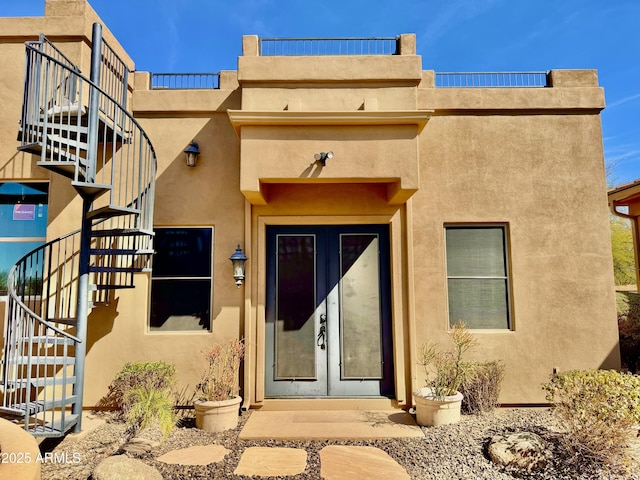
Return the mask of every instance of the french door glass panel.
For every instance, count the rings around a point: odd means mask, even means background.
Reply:
[[[382,378],[382,343],[381,335],[379,263],[378,259],[379,243],[377,235],[367,234],[341,234],[340,239],[341,265],[340,301],[342,309],[341,313],[342,377],[346,379]]]
[[[316,361],[315,357],[316,339],[314,319],[316,306],[315,283],[316,270],[315,261],[315,249],[316,237],[312,235],[278,235],[277,240],[277,306],[275,339],[276,361],[276,380],[295,379],[316,379]]]

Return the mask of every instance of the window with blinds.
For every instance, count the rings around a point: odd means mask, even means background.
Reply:
[[[507,259],[506,225],[483,225],[481,226],[445,226],[449,322],[451,326],[462,320],[471,329],[511,329],[509,289],[509,271]]]

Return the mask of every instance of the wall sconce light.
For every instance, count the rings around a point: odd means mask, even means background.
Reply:
[[[243,252],[239,244],[238,245],[235,251],[230,257],[231,263],[232,261],[233,275],[237,288],[241,286],[244,281],[245,277],[245,263],[248,258],[246,256]]]
[[[195,167],[197,162],[197,158],[200,153],[198,142],[192,141],[189,145],[184,151],[186,158],[186,163],[188,167]]]
[[[328,151],[330,152],[323,152],[317,153],[314,155],[314,159],[319,162],[320,162],[323,167],[326,165],[326,160],[328,159],[332,159],[334,155],[332,151]]]

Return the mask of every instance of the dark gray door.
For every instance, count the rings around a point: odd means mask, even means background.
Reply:
[[[389,280],[389,225],[352,225],[348,226],[282,226],[267,227],[266,393],[267,397],[393,396],[393,375]]]

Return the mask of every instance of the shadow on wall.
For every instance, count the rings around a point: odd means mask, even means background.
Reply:
[[[111,333],[116,318],[119,314],[118,309],[119,298],[117,297],[107,304],[97,306],[93,308],[88,317],[87,346],[87,354],[97,341]]]

